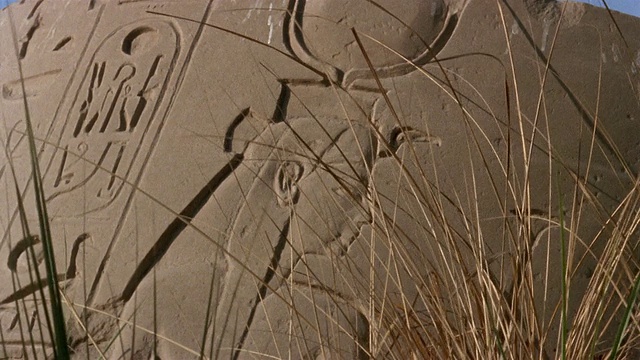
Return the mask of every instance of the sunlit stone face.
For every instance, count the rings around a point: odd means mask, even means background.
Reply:
[[[376,68],[407,62],[388,49],[393,50],[412,61],[428,50],[428,46],[437,38],[445,25],[450,14],[449,7],[444,0],[414,0],[400,1],[388,0],[373,2],[363,0],[355,1],[306,1],[298,1],[302,8],[302,31],[308,50],[320,60],[346,72],[351,69],[368,67],[356,42],[351,29],[355,29],[363,40],[367,53]]]

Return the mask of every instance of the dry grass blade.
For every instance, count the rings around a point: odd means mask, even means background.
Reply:
[[[141,176],[133,180],[33,132],[22,70],[18,61],[27,130],[11,129],[11,134],[22,135],[29,148],[40,233],[45,252],[47,276],[40,277],[33,248],[27,256],[31,287],[21,285],[19,276],[13,278],[14,297],[1,304],[27,310],[29,301],[46,303],[44,319],[37,318],[39,335],[27,331],[33,323],[16,317],[23,354],[39,355],[38,347],[47,348],[47,329],[55,359],[69,359],[69,347],[83,342],[88,357],[138,356],[133,349],[144,346],[151,357],[163,357],[166,348],[197,359],[331,357],[354,353],[358,359],[615,359],[628,358],[640,341],[637,236],[640,223],[640,184],[623,146],[618,147],[601,111],[608,110],[605,60],[598,62],[594,113],[583,92],[573,91],[557,65],[567,45],[563,43],[566,4],[556,7],[558,19],[526,19],[527,9],[507,0],[497,0],[491,6],[496,53],[471,52],[444,58],[415,30],[411,36],[431,57],[424,63],[414,61],[374,36],[349,25],[352,54],[365,66],[350,75],[366,73],[367,86],[345,80],[349,71],[325,72],[289,46],[257,40],[239,30],[205,23],[214,17],[210,0],[202,20],[150,10],[140,11],[172,22],[211,28],[272,55],[274,59],[252,58],[265,83],[275,83],[282,93],[269,89],[278,107],[270,119],[258,114],[253,105],[233,103],[241,113],[229,122],[260,121],[252,130],[260,135],[245,140],[245,152],[232,152],[229,131],[215,140],[223,144],[223,164],[194,198],[173,209],[142,186]],[[75,304],[59,287],[36,143],[55,152],[60,151],[130,187],[133,194],[164,214],[163,225],[130,219],[135,227],[135,265],[105,309],[85,304]],[[179,328],[191,294],[177,294],[184,273],[174,273],[170,248],[189,235],[204,239],[215,254],[197,275],[204,279],[196,326]],[[198,217],[208,203],[219,202],[216,191],[237,190],[229,207],[228,228],[206,229]],[[270,11],[283,17],[284,32],[294,29],[304,38],[301,2],[290,0],[287,9],[245,8],[241,11]],[[574,107],[577,140],[558,138],[553,122],[560,106]],[[413,72],[386,77],[373,57],[383,52]],[[617,177],[620,198],[604,198],[593,176],[603,173]],[[270,60],[285,61],[314,79],[282,79]],[[18,178],[13,174],[24,237],[33,241]],[[96,335],[85,317],[90,313],[107,317],[114,327]],[[139,224],[160,227],[138,257]],[[550,47],[542,50],[525,24],[542,23]],[[405,28],[412,26],[377,1],[361,0]],[[68,345],[62,305],[83,339]],[[633,41],[624,33],[605,2],[613,26],[628,48]],[[7,333],[0,325],[0,352],[8,353]],[[193,66],[188,64],[177,77],[180,86]],[[180,340],[181,332],[194,332],[189,346]],[[492,85],[474,71],[493,73]],[[184,130],[200,141],[206,137],[192,128]],[[13,150],[5,146],[10,170]],[[462,13],[456,13],[452,23],[462,24]],[[295,115],[287,114],[289,102],[295,103]],[[332,109],[322,114],[315,101]],[[10,15],[16,54],[18,42]],[[577,144],[568,154],[565,144]],[[313,179],[305,189],[302,179]]]

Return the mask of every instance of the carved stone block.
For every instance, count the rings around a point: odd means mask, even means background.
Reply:
[[[73,358],[145,359],[221,358],[351,359],[456,357],[509,351],[513,358],[558,356],[561,319],[570,318],[569,357],[583,358],[580,334],[598,333],[592,355],[607,354],[637,274],[640,141],[640,19],[581,4],[539,0],[377,0],[258,0],[254,1],[172,0],[24,0],[0,11],[0,268],[0,359],[51,358],[54,345],[46,315],[50,306],[46,277],[52,277],[63,293],[67,338]],[[50,274],[34,199],[42,198],[47,206],[57,273]],[[35,192],[27,122],[32,126],[43,191]],[[626,346],[632,347],[639,329],[635,325]],[[590,319],[612,322],[596,330]]]

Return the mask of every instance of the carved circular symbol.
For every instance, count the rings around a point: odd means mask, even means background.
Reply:
[[[153,29],[149,27],[138,27],[130,32],[124,39],[122,45],[122,52],[128,55],[138,55],[138,53],[142,52],[152,47],[157,41],[157,32]]]
[[[457,22],[457,7],[451,7],[446,0],[408,0],[400,2],[393,0],[382,0],[375,2],[360,0],[347,1],[343,0],[315,1],[297,0],[291,9],[292,17],[289,26],[291,46],[293,50],[302,60],[330,73],[335,72],[339,81],[342,76],[347,84],[355,79],[372,77],[364,56],[355,39],[352,28],[358,33],[364,45],[366,53],[380,77],[398,76],[409,72],[416,68],[410,62],[421,65],[429,61],[447,42]]]

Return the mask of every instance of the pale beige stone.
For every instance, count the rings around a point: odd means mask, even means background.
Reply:
[[[560,212],[566,220],[581,211],[574,238],[594,244],[575,244],[575,257],[586,256],[575,268],[572,297],[585,292],[612,227],[602,226],[628,194],[633,194],[640,163],[640,37],[629,35],[623,41],[605,10],[581,4],[536,0],[381,0],[218,0],[94,0],[88,1],[26,0],[0,12],[0,145],[0,263],[0,358],[44,357],[51,353],[49,333],[35,314],[43,314],[35,272],[27,257],[34,248],[41,278],[45,273],[39,237],[25,237],[19,215],[17,193],[24,198],[30,231],[38,231],[26,134],[24,99],[28,101],[54,240],[59,284],[75,312],[67,311],[70,345],[76,358],[100,358],[94,344],[110,359],[196,359],[201,351],[209,358],[384,359],[380,305],[390,310],[415,300],[414,312],[429,317],[430,305],[455,306],[451,284],[438,287],[453,258],[467,276],[456,278],[461,288],[486,270],[506,298],[519,291],[528,300],[511,265],[500,265],[524,246],[532,276],[541,322],[555,324],[551,314],[559,299]],[[623,34],[638,34],[640,19],[615,13],[617,23]],[[505,233],[521,231],[530,220],[527,244],[508,242]],[[425,299],[425,282],[443,292]],[[636,254],[625,254],[632,274]],[[554,345],[539,350],[554,358]],[[487,263],[473,261],[481,250]],[[578,301],[569,304],[572,313],[578,310]]]

